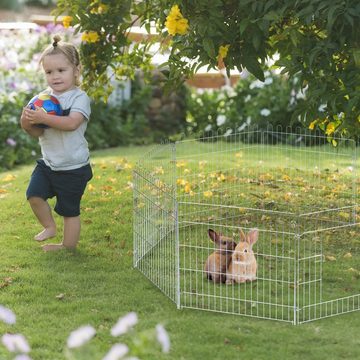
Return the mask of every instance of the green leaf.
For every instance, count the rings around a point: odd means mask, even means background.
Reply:
[[[256,57],[246,56],[245,55],[242,59],[242,63],[250,73],[252,73],[255,77],[261,81],[265,81],[264,73]]]
[[[239,28],[240,32],[240,34],[243,34],[246,29],[250,23],[250,20],[248,18],[244,18],[246,19],[241,20]]]
[[[209,57],[210,58],[214,59],[215,57],[215,50],[213,42],[210,38],[204,38],[202,42],[204,49]]]

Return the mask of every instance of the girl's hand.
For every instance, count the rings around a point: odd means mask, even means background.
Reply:
[[[26,107],[24,108],[23,109],[22,114],[20,118],[20,122],[22,129],[23,129],[29,134],[32,136],[37,137],[41,136],[44,132],[44,129],[37,127],[30,123],[29,110],[30,112],[34,112],[34,111]]]
[[[26,121],[28,121],[30,125],[44,124],[46,125],[47,118],[47,114],[40,107],[36,107],[35,110],[33,110],[29,108],[25,108],[23,112],[23,113],[25,117]]]

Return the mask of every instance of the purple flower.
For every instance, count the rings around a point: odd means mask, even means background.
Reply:
[[[26,353],[30,352],[30,347],[25,337],[21,334],[6,334],[2,336],[2,342],[5,347],[11,352],[17,352]]]
[[[11,138],[7,138],[6,142],[7,144],[8,145],[12,147],[15,147],[17,143],[16,142],[15,140]]]
[[[16,317],[14,313],[9,309],[1,305],[0,306],[0,320],[6,323],[7,324],[15,324],[16,322]]]

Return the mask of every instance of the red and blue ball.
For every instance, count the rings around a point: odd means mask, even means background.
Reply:
[[[35,96],[30,100],[30,101],[28,105],[32,110],[35,110],[37,106],[38,107],[39,107],[48,114],[53,115],[62,116],[63,112],[60,104],[57,98],[51,95],[47,94],[40,94]],[[39,124],[36,126],[43,128],[48,128],[48,126],[43,124]]]

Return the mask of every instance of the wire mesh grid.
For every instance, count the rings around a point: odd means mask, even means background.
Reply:
[[[193,308],[284,321],[297,324],[360,309],[359,235],[357,207],[356,146],[352,140],[338,140],[338,147],[332,147],[324,136],[270,129],[265,130],[253,129],[225,136],[216,134],[201,138],[160,145],[140,160],[134,172],[134,265],[181,308]],[[209,228],[220,236],[225,236],[240,246],[243,233],[247,234],[254,228],[258,229],[258,238],[252,249],[257,264],[256,281],[231,281],[229,265],[238,251],[233,248],[224,250],[209,235]],[[217,256],[218,262],[212,271],[221,281],[209,280],[209,271],[205,266],[210,256]]]

